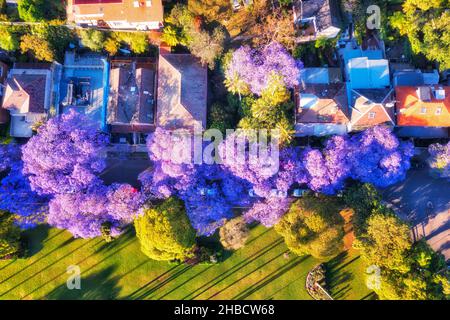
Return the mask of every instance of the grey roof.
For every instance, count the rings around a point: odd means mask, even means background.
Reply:
[[[296,0],[294,4],[294,9],[297,13],[298,19],[304,19],[312,17],[316,17],[316,25],[319,31],[327,28],[331,26],[340,27],[339,14],[337,4],[335,0],[304,0],[302,1]]]
[[[397,86],[416,86],[424,84],[424,79],[422,73],[415,70],[404,70],[406,71],[401,71],[395,72],[393,77],[394,79],[394,85]]]

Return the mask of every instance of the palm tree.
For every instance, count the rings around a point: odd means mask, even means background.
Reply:
[[[225,85],[228,90],[234,94],[238,94],[240,102],[241,100],[241,94],[245,94],[249,93],[249,89],[247,83],[239,77],[238,73],[235,71],[230,75],[232,76],[227,76],[224,82]]]

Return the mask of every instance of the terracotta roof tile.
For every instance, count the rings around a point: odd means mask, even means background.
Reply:
[[[396,97],[397,102],[396,106],[397,114],[397,126],[417,126],[440,127],[450,127],[450,87],[448,86],[443,87],[438,85],[434,86],[423,86],[419,87],[409,86],[401,86],[395,87]],[[443,90],[437,92],[441,92],[442,99],[436,99],[436,90],[440,89]],[[422,99],[418,98],[421,94]]]

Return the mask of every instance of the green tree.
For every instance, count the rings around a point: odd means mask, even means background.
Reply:
[[[104,47],[104,45],[106,38],[105,33],[101,31],[89,28],[90,29],[81,29],[80,32],[80,36],[82,45],[88,48],[93,51],[102,51]]]
[[[46,2],[43,0],[18,0],[18,10],[20,18],[25,21],[34,22],[40,21],[45,19],[45,10]]]
[[[208,128],[217,129],[224,133],[226,132],[226,129],[231,129],[235,128],[236,122],[236,109],[232,105],[228,104],[224,104],[219,102],[216,102],[212,104],[210,109],[208,113]]]
[[[1,48],[7,51],[14,51],[18,49],[19,47],[19,41],[17,35],[10,30],[9,28],[5,27],[0,27],[0,48]]]
[[[31,34],[27,34],[22,36],[21,40],[20,47],[22,53],[29,53],[37,60],[50,62],[54,61],[54,54],[50,44],[47,40],[38,37]]]
[[[141,250],[152,259],[159,260],[183,260],[193,256],[193,252],[195,245],[195,232],[190,223],[186,213],[183,201],[172,196],[154,208],[149,208],[145,210],[144,214],[136,219],[134,223],[137,236],[141,244]]]
[[[448,9],[450,6],[449,0],[406,0],[403,5],[403,12],[396,12],[390,19],[391,25],[398,30],[400,34],[408,37],[412,49],[414,53],[423,53],[429,60],[436,61],[440,64],[440,69],[443,70],[450,68],[450,12]]]
[[[104,45],[104,49],[112,56],[116,55],[118,51],[119,47],[119,44],[114,38],[110,37],[105,41]]]
[[[249,230],[242,216],[235,218],[228,221],[220,228],[219,233],[220,237],[220,241],[224,248],[228,250],[236,250],[243,247],[249,236]]]
[[[12,258],[17,256],[19,252],[20,248],[20,230],[14,223],[15,220],[13,215],[3,211],[0,211],[0,260],[7,258]]]
[[[227,19],[232,15],[231,0],[188,0],[188,8],[192,13],[196,15],[205,17],[208,21],[212,22],[217,21],[222,21]]]
[[[349,187],[344,193],[344,200],[347,206],[355,210],[355,214],[352,220],[354,227],[356,235],[360,234],[365,232],[366,228],[366,222],[372,213],[382,210],[381,196],[377,190],[374,186],[368,183],[362,184],[357,183]]]
[[[291,112],[293,108],[293,104],[290,100],[290,94],[285,86],[281,77],[275,74],[271,74],[268,85],[261,93],[261,97],[253,101],[250,110],[247,111],[245,116],[239,121],[239,127],[243,129],[265,129],[270,131],[272,129],[278,129],[280,133],[279,139],[281,144],[287,144],[291,142],[294,133],[292,121],[290,120],[292,116]]]
[[[210,69],[214,69],[216,60],[222,53],[224,49],[225,37],[226,37],[223,28],[215,27],[211,35],[207,30],[196,30],[190,29],[190,40],[188,44],[189,49],[193,55],[199,58],[202,64],[207,64]]]
[[[306,196],[293,203],[288,211],[275,226],[275,230],[283,237],[289,249],[296,254],[301,255],[311,255],[316,258],[321,259],[329,258],[339,253],[343,248],[343,239],[344,233],[343,226],[344,222],[342,218],[339,214],[339,205],[335,198],[327,197],[316,198],[311,196]]]
[[[401,272],[405,272],[409,271],[409,267],[405,259],[407,253],[411,248],[412,244],[409,227],[393,214],[381,214],[377,213],[369,217],[367,221],[367,230],[365,234],[360,236],[354,243],[355,248],[359,249],[362,255],[367,261],[370,264],[376,265],[381,268],[385,268]]]

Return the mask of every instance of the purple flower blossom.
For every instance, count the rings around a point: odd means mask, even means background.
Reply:
[[[260,50],[252,49],[247,46],[243,46],[233,52],[232,58],[225,73],[227,78],[231,78],[236,74],[247,84],[252,92],[259,95],[263,89],[267,87],[269,76],[272,73],[282,74],[286,87],[291,88],[298,84],[300,70],[303,66],[302,61],[296,61],[280,43],[272,42]]]

